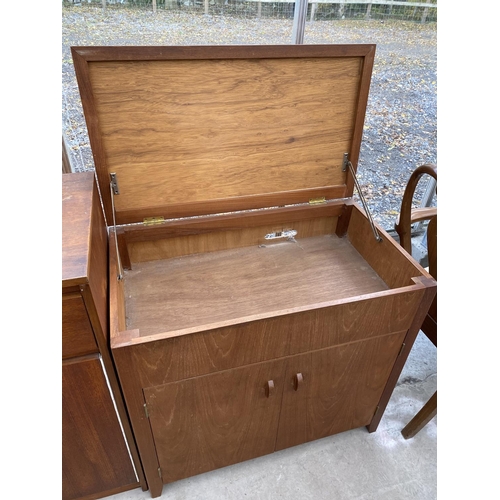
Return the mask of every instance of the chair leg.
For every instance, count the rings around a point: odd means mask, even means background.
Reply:
[[[437,413],[437,390],[431,397],[428,401],[423,407],[412,419],[404,428],[401,432],[405,439],[409,439],[415,436]]]

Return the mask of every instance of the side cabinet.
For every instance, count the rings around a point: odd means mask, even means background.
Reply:
[[[95,499],[139,487],[147,488],[114,368],[109,352],[107,329],[107,234],[93,173],[88,172],[80,174],[64,174],[62,187],[63,203],[62,330],[62,500]]]

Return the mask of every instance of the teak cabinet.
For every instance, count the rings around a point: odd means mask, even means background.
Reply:
[[[77,174],[62,174],[62,200],[63,210],[62,233],[62,452],[62,496],[63,500],[99,498],[140,486],[139,477],[145,487],[144,478],[107,344],[108,306],[107,269],[108,265],[107,232],[93,171]],[[136,465],[139,469],[139,476],[135,472]],[[135,467],[132,459],[135,454]]]
[[[354,203],[352,197],[375,50],[375,45],[298,45],[290,46],[148,47],[73,47],[72,53],[109,230],[109,284],[110,344],[151,496],[160,496],[164,484],[361,426],[375,431],[436,290],[436,281]]]

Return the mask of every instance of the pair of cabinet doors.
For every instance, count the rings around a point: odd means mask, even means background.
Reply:
[[[388,377],[400,350],[406,331],[241,367],[144,389],[144,394],[159,463],[164,484],[267,454],[296,445],[369,424],[372,419]]]

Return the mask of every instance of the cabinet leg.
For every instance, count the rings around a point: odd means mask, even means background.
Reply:
[[[436,294],[436,287],[428,287],[425,291],[416,314],[404,340],[405,348],[400,353],[395,362],[393,369],[380,399],[378,407],[371,422],[367,427],[368,431],[371,433],[376,431],[384,412],[395,387],[418,333]],[[428,279],[424,278],[420,280],[423,284]]]
[[[156,498],[161,496],[163,487],[163,484],[161,480],[157,481],[154,481],[154,484],[149,484],[150,488],[151,499],[152,498]]]

